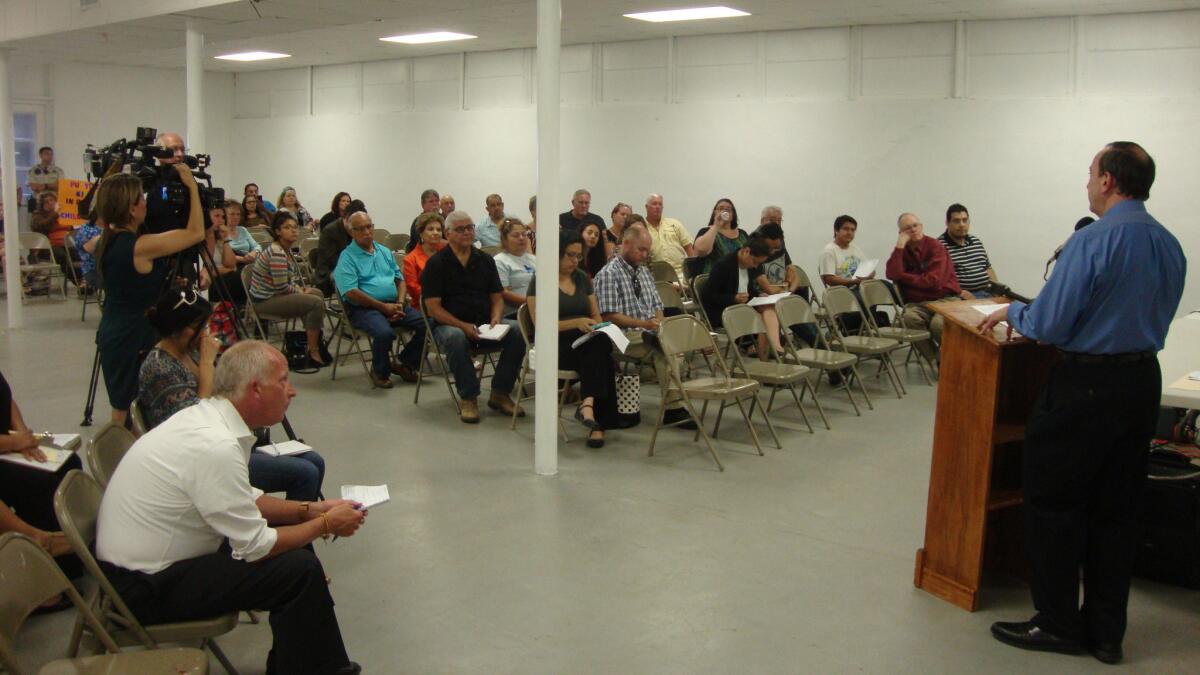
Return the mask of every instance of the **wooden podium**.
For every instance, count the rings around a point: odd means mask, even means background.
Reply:
[[[944,318],[944,324],[924,546],[916,552],[915,586],[971,612],[978,608],[980,582],[985,566],[1024,577],[1021,516],[1021,452],[1025,422],[1039,390],[1057,357],[1055,349],[1021,337],[1008,341],[1002,328],[996,328],[991,335],[980,335],[975,327],[985,317],[971,305],[1004,303],[1002,299],[930,304],[930,308]]]

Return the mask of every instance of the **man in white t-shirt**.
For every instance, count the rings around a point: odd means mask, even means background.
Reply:
[[[834,222],[834,240],[825,246],[818,260],[818,272],[826,287],[841,286],[848,286],[855,290],[862,280],[855,275],[860,264],[866,260],[865,255],[859,247],[853,243],[857,228],[857,221],[849,215],[839,215]],[[873,270],[865,279],[874,278]]]

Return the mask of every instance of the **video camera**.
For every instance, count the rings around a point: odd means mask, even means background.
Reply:
[[[148,234],[186,228],[191,196],[172,165],[158,164],[155,160],[174,158],[174,150],[159,146],[157,128],[138,127],[133,141],[122,138],[100,148],[90,144],[84,150],[83,159],[89,173],[97,182],[105,176],[127,170],[142,180],[147,197],[147,213],[144,229]],[[211,164],[211,156],[204,154],[184,155],[182,162],[188,166],[197,180],[205,227],[211,227],[208,211],[223,205],[225,198],[224,189],[212,187],[212,177],[206,170]]]

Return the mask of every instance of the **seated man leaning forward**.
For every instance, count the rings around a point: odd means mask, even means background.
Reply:
[[[372,382],[380,388],[391,388],[389,373],[395,373],[407,382],[416,382],[425,335],[425,322],[420,312],[408,306],[405,300],[406,288],[402,272],[388,248],[374,241],[374,225],[368,212],[356,212],[349,219],[353,241],[342,253],[332,275],[351,324],[369,336],[372,348]],[[394,326],[412,330],[414,334],[401,351],[398,363],[391,363],[392,344],[396,338]]]
[[[652,348],[642,340],[642,331],[656,331],[663,318],[663,305],[647,263],[650,257],[653,240],[648,230],[640,224],[627,225],[622,232],[620,246],[616,253],[594,278],[595,293],[602,318],[620,327],[631,340],[624,355],[640,361],[649,356],[661,389],[661,400],[668,401],[667,390],[670,384],[669,364],[661,351]],[[673,424],[689,418],[680,401],[676,401],[665,411],[663,424]],[[688,421],[676,426],[685,429],[695,429],[695,422]]]
[[[515,408],[519,417],[524,415],[510,397],[525,351],[525,346],[515,320],[502,318],[505,307],[497,267],[492,257],[474,248],[475,226],[469,214],[455,210],[446,219],[446,237],[449,244],[429,258],[421,277],[422,299],[431,320],[435,322],[434,337],[447,357],[461,402],[460,419],[467,423],[477,423],[479,419],[477,400],[481,387],[470,351],[474,348],[500,348],[501,354],[493,377],[488,407],[511,417]],[[481,340],[478,327],[482,325],[496,325],[503,323],[510,328],[499,341]]]
[[[933,339],[914,343],[917,348],[930,364],[936,364],[944,320],[927,306],[933,302],[958,299],[971,299],[971,295],[960,288],[953,265],[946,250],[937,240],[923,236],[923,225],[918,217],[911,213],[902,213],[898,220],[899,235],[894,249],[886,264],[887,277],[895,283],[906,303],[903,319],[905,327],[930,330]]]
[[[176,622],[216,616],[242,610],[269,610],[273,641],[266,673],[357,674],[361,669],[347,657],[324,570],[309,544],[319,537],[353,535],[366,519],[367,512],[348,500],[301,502],[282,500],[253,489],[248,482],[247,458],[255,439],[251,429],[279,424],[296,392],[288,380],[288,361],[272,345],[249,339],[238,343],[224,353],[214,375],[213,396],[183,410],[140,438],[122,459],[105,491],[99,511],[96,550],[101,567],[136,617],[144,623]]]

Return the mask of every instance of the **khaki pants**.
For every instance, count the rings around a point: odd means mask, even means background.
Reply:
[[[280,294],[262,301],[254,301],[254,307],[256,311],[272,316],[291,318],[302,318],[306,330],[317,330],[322,328],[325,316],[325,307],[323,298],[318,290],[311,288],[309,292]]]
[[[930,331],[932,339],[914,343],[917,350],[932,364],[938,363],[939,357],[940,342],[943,330],[943,317],[930,310],[929,305],[936,302],[945,302],[943,300],[918,303],[906,304],[902,322],[906,328]]]

